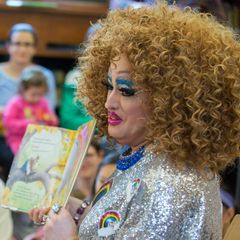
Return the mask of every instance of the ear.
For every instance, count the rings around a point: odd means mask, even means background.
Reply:
[[[37,46],[34,46],[33,53],[34,57],[36,55],[37,51]]]
[[[31,54],[30,58],[31,56],[31,62],[32,60],[36,55],[37,51],[36,46],[35,47],[31,49]]]
[[[8,42],[5,43],[5,48],[9,54],[10,48],[9,50],[10,46],[10,43]]]

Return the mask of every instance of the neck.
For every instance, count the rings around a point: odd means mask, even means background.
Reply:
[[[31,62],[22,64],[21,63],[17,63],[14,61],[10,59],[8,63],[7,64],[8,67],[11,72],[17,74],[15,75],[20,76],[24,68],[31,65]]]
[[[143,141],[143,142],[136,145],[130,146],[132,151],[133,152],[137,151],[140,147],[145,146],[147,145],[147,141]]]

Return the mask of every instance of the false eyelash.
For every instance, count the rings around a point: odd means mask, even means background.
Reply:
[[[134,96],[136,92],[136,90],[127,88],[119,88],[119,90],[123,96]],[[106,88],[108,90],[113,90],[113,86],[108,82],[106,81],[102,81],[102,83]]]
[[[134,89],[122,88],[118,89],[120,90],[123,96],[134,96],[136,92]]]

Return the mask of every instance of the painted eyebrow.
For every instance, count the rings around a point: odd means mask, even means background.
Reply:
[[[116,83],[119,85],[122,85],[120,84],[125,85],[126,85],[130,87],[134,86],[133,85],[133,82],[130,80],[120,79],[116,79]]]
[[[116,74],[128,74],[132,73],[128,70],[121,70],[116,72],[118,73]],[[112,72],[108,71],[108,77],[112,77],[111,73]]]
[[[117,71],[117,73],[118,75],[123,74],[130,74],[130,71],[128,70],[119,70],[121,71]],[[110,71],[109,69],[107,79],[109,83],[112,83],[112,76]],[[129,81],[127,84],[129,85]],[[125,83],[126,85],[126,82]]]

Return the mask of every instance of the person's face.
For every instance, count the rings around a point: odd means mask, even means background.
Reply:
[[[39,102],[41,98],[45,96],[46,92],[45,88],[43,87],[37,87],[34,86],[30,87],[28,89],[24,90],[23,91],[22,95],[25,100],[30,103],[35,103]]]
[[[97,177],[96,181],[95,192],[97,192],[104,183],[105,180],[112,175],[112,174],[116,168],[116,165],[114,164],[110,164],[103,166],[100,170]]]
[[[106,101],[105,106],[108,111],[108,131],[109,135],[122,145],[128,144],[129,146],[133,147],[137,146],[141,144],[145,141],[145,128],[147,119],[149,116],[149,111],[146,106],[146,100],[147,96],[143,89],[139,89],[134,83],[131,79],[130,75],[132,68],[126,55],[121,55],[119,59],[112,62],[109,69],[108,78],[106,82],[106,86],[108,90],[108,93]]]
[[[85,157],[83,161],[82,165],[80,169],[79,176],[82,178],[91,178],[95,177],[98,166],[101,160],[102,159],[100,154],[98,154],[98,153],[94,147],[90,145],[90,146],[88,149],[87,155]]]
[[[8,52],[11,60],[19,64],[27,64],[31,63],[33,57],[36,51],[35,46],[34,38],[31,32],[14,32],[11,37],[10,41],[7,47]]]

